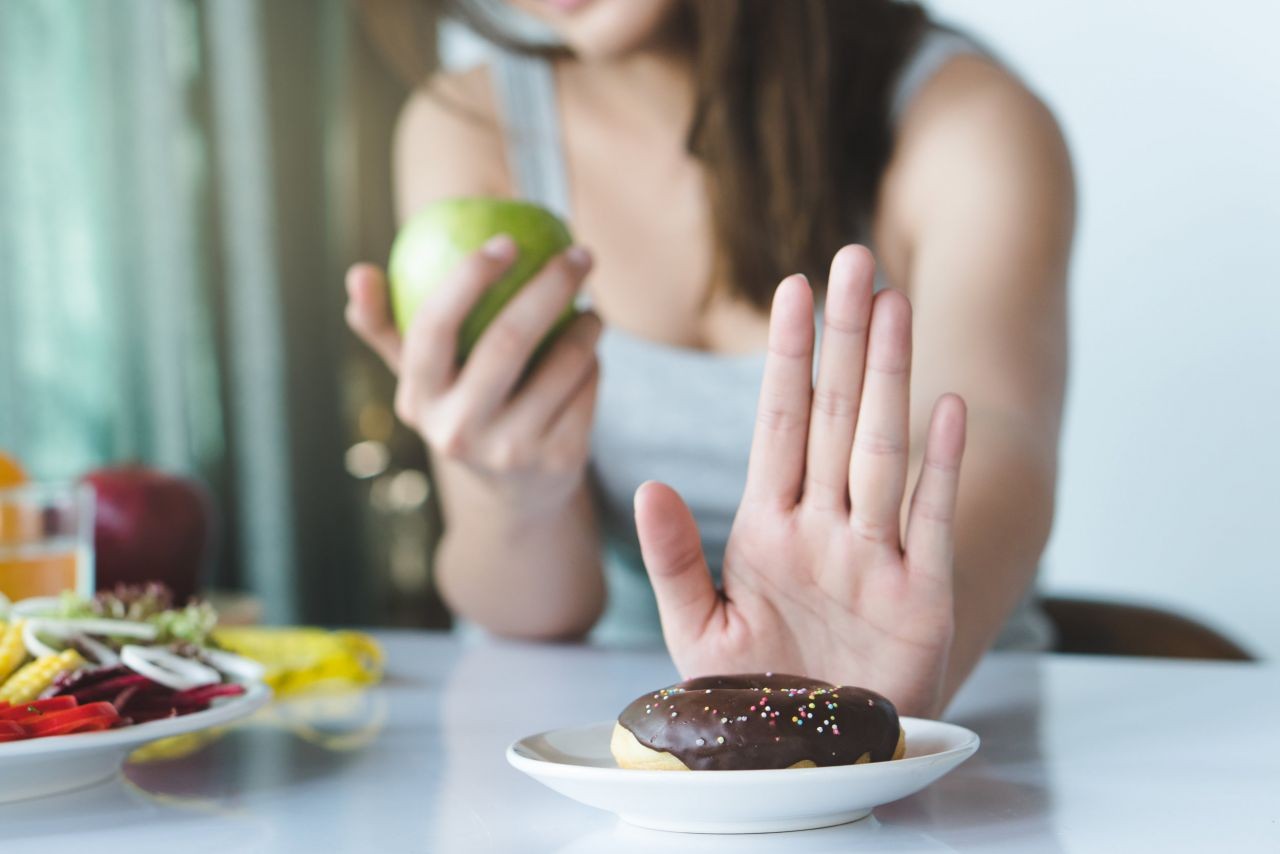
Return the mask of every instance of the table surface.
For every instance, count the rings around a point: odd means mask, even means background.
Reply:
[[[460,640],[440,633],[381,633],[388,652],[389,678],[375,690],[283,702],[186,758],[127,765],[121,778],[77,792],[0,807],[0,850],[78,851],[181,852],[222,851],[627,852],[918,851],[1279,851],[1280,842],[1280,668],[1268,665],[1178,662],[1012,654],[990,654],[946,716],[977,731],[984,741],[978,754],[937,784],[851,825],[814,831],[728,838],[643,831],[562,797],[509,767],[503,755],[508,743],[529,733],[612,718],[633,696],[676,678],[666,653]]]

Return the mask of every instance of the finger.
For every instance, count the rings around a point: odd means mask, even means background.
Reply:
[[[858,533],[870,539],[898,545],[908,460],[909,382],[911,364],[911,306],[905,296],[895,291],[884,291],[874,298],[871,318],[862,396],[850,461],[851,522]]]
[[[965,403],[958,395],[948,394],[941,397],[935,405],[930,424],[923,464],[908,514],[906,541],[907,564],[910,569],[936,576],[944,575],[952,568],[954,547],[954,523],[957,501],[960,467],[965,444],[967,415]]]
[[[640,486],[635,495],[635,515],[642,556],[656,596],[664,637],[672,653],[697,641],[712,621],[719,602],[703,553],[697,526],[689,509],[676,492],[666,485],[650,481]]]
[[[783,280],[775,293],[770,320],[769,349],[765,364],[749,461],[744,500],[794,506],[800,495],[803,478],[812,384],[813,322],[812,293],[804,276],[796,275]]]
[[[595,366],[595,347],[602,330],[600,319],[592,312],[586,312],[576,318],[557,339],[530,377],[520,388],[497,420],[496,429],[531,435],[543,435]]]
[[[804,487],[804,502],[822,509],[844,509],[849,505],[848,482],[849,462],[862,386],[874,280],[874,261],[869,251],[861,246],[846,246],[836,255],[832,263],[826,295],[820,361],[811,408]]]
[[[563,471],[577,465],[586,458],[589,445],[599,381],[599,364],[593,360],[588,371],[571,393],[559,412],[555,414],[546,432],[543,445],[545,462],[549,467]]]
[[[473,411],[480,417],[488,417],[502,406],[521,377],[536,348],[566,309],[591,266],[591,256],[579,247],[573,247],[547,263],[535,277],[520,289],[502,309],[481,335],[458,376],[458,384],[472,396]]]
[[[379,268],[373,265],[361,263],[352,266],[346,274],[346,287],[348,298],[345,314],[347,324],[387,365],[393,373],[398,373],[402,343],[402,339],[394,323],[389,306],[389,296],[385,276]]]
[[[517,250],[515,242],[508,235],[495,235],[479,250],[469,256],[449,275],[444,283],[423,300],[405,334],[405,345],[402,351],[402,364],[411,365],[415,379],[427,394],[438,394],[453,382],[457,371],[457,346],[461,324],[481,296],[515,261]]]

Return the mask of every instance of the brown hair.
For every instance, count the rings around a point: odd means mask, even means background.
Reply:
[[[700,0],[694,3],[697,102],[687,147],[706,169],[719,260],[734,291],[756,306],[766,308],[779,279],[800,271],[816,283],[825,282],[828,263],[840,246],[867,233],[892,145],[890,110],[892,83],[927,23],[920,7],[883,0]]]
[[[918,4],[888,0],[685,0],[673,26],[693,57],[696,101],[686,147],[705,169],[716,248],[717,279],[753,305],[766,309],[778,281],[789,273],[803,272],[815,283],[824,283],[829,260],[840,246],[867,234],[893,141],[890,111],[893,82],[929,24]],[[521,51],[547,52],[545,48],[521,43],[503,31],[475,0],[453,0],[450,7],[484,37]]]

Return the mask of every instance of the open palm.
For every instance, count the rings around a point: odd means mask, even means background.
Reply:
[[[867,687],[890,697],[904,714],[937,715],[953,624],[952,577],[953,521],[966,417],[962,400],[945,394],[934,407],[922,469],[902,533],[901,516],[908,474],[909,386],[911,363],[911,307],[904,295],[889,290],[873,296],[874,262],[865,248],[850,246],[834,258],[828,285],[819,372],[814,383],[813,296],[803,276],[792,276],[780,284],[773,303],[767,357],[745,491],[725,552],[722,591],[713,586],[692,515],[673,489],[653,482],[641,487],[636,496],[636,520],[644,559],[655,590],[667,646],[683,676],[774,670]]]

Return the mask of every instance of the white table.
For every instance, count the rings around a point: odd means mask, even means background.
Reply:
[[[1280,670],[1273,666],[997,654],[989,656],[947,716],[981,733],[984,746],[974,758],[930,789],[878,811],[864,822],[818,831],[745,837],[704,837],[643,831],[557,795],[508,767],[502,754],[509,741],[532,732],[613,717],[633,697],[676,676],[664,652],[610,652],[576,647],[467,643],[437,633],[387,633],[390,676],[381,688],[362,694],[281,704],[268,719],[238,728],[186,759],[128,767],[123,778],[76,793],[0,807],[0,850],[191,853],[208,851],[645,852],[985,851],[1280,851]]]

